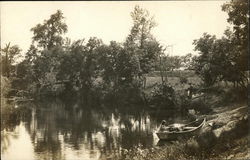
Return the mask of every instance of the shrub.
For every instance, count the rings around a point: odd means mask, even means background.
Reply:
[[[154,105],[161,106],[167,106],[173,109],[174,108],[176,107],[176,102],[175,91],[173,87],[171,85],[167,84],[163,83],[165,84],[157,84],[154,88],[152,92],[150,94],[150,98],[149,102]]]
[[[8,78],[3,76],[1,76],[1,97],[6,97],[10,91],[11,84]]]
[[[188,80],[186,77],[182,76],[178,77],[180,78],[180,82],[181,84],[185,84],[189,81]]]

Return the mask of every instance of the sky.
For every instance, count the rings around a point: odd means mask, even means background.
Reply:
[[[204,32],[216,35],[219,39],[223,34],[225,29],[230,25],[227,21],[228,16],[227,13],[221,10],[221,5],[227,1],[217,0],[219,1],[104,1],[84,1],[75,1],[71,2],[67,1],[55,2],[57,1],[45,2],[34,2],[30,1],[22,2],[0,2],[1,24],[1,47],[3,47],[9,42],[13,45],[17,45],[22,49],[22,53],[25,53],[28,49],[32,40],[32,33],[30,29],[40,23],[49,18],[51,14],[55,14],[58,9],[62,11],[65,18],[65,21],[68,26],[68,31],[65,36],[71,38],[72,40],[87,39],[90,37],[96,37],[102,39],[105,44],[109,44],[110,41],[124,42],[132,26],[132,20],[130,14],[136,5],[148,10],[158,24],[152,31],[153,36],[164,46],[172,45],[173,49],[169,48],[166,52],[171,55],[184,55],[188,53],[194,53],[194,47],[192,44],[193,40],[201,37]]]

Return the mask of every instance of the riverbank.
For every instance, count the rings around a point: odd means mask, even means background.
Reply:
[[[163,160],[167,159],[176,160],[187,160],[194,159],[192,160],[211,159],[211,160],[218,159],[249,159],[250,157],[249,150],[250,152],[249,143],[250,136],[248,134],[249,128],[248,124],[249,120],[247,102],[241,102],[226,104],[221,104],[217,102],[215,105],[215,103],[211,106],[212,110],[209,114],[204,115],[200,115],[200,117],[207,116],[207,122],[201,134],[197,137],[193,138],[183,141],[179,141],[168,143],[148,149],[144,149],[140,146],[134,148],[130,150],[122,150],[121,156],[112,156],[106,159],[114,160],[112,159],[123,160]]]

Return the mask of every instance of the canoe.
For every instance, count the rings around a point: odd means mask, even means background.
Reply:
[[[197,120],[187,124],[172,124],[166,127],[166,129],[162,130],[161,129],[161,125],[160,127],[156,134],[160,140],[176,140],[180,138],[185,138],[197,135],[201,130],[205,124],[206,123],[206,119],[205,118],[203,119]]]

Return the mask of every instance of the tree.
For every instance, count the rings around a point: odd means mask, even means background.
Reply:
[[[73,82],[75,81],[79,81],[80,80],[79,73],[80,75],[81,63],[83,63],[84,57],[84,53],[86,49],[85,45],[82,43],[84,43],[84,39],[82,40],[78,40],[73,42],[72,45],[70,42],[68,45],[65,52],[63,52],[64,54],[62,57],[62,61],[60,67],[60,69],[58,75],[57,74],[58,79],[67,80],[71,81],[73,86]],[[77,84],[80,85],[80,82]]]
[[[31,68],[32,74],[33,72],[31,79],[32,77],[33,82],[34,82],[40,85],[39,86],[43,87],[48,85],[52,85],[57,81],[56,77],[60,69],[60,67],[62,60],[63,53],[64,51],[62,47],[58,46],[52,49],[48,50],[44,50],[41,52],[41,56],[39,56],[34,60],[34,64],[32,66],[32,70]]]
[[[133,12],[131,12],[131,16],[133,21],[133,25],[131,29],[130,33],[127,38],[126,43],[126,44],[131,45],[136,45],[142,48],[144,47],[144,43],[148,40],[153,38],[150,32],[151,32],[152,28],[153,28],[157,25],[156,24],[153,17],[150,17],[150,15],[148,11],[144,9],[140,8],[137,4],[135,7]]]
[[[185,55],[180,57],[181,59],[181,67],[184,67],[186,69],[192,69],[192,61],[193,55],[190,53],[189,53]]]
[[[90,88],[93,84],[93,80],[97,78],[98,74],[98,66],[99,68],[98,61],[98,48],[103,45],[103,44],[102,40],[95,37],[91,37],[88,41],[86,45],[86,49],[84,53],[84,60],[82,64],[81,62],[80,79],[82,80],[83,84],[86,88]]]
[[[201,76],[202,80],[204,81],[207,86],[213,85],[217,81],[227,81],[239,84],[244,86],[244,75],[239,66],[237,65],[238,53],[239,52],[238,47],[235,46],[234,38],[234,34],[230,30],[226,30],[223,37],[220,39],[218,39],[214,36],[210,35],[206,33],[198,40],[194,40],[195,50],[199,51],[199,56],[194,57],[193,62],[194,60],[194,69],[197,74]]]
[[[214,65],[215,46],[216,41],[216,37],[208,34],[204,32],[203,37],[199,38],[201,39],[194,40],[193,44],[195,45],[195,50],[198,51],[199,51],[199,56],[195,57],[194,60],[195,65],[193,66],[195,67],[194,69],[197,74],[200,75],[201,78],[207,86],[213,85],[217,80],[218,78],[218,72],[217,65]]]
[[[153,17],[151,17],[148,11],[139,7],[140,6],[135,6],[134,11],[130,13],[133,21],[133,25],[128,36],[124,45],[126,50],[128,51],[132,59],[131,59],[137,66],[137,74],[139,77],[143,74],[148,73],[154,66],[156,60],[161,52],[162,48],[159,43],[155,40],[151,33],[151,31],[156,25],[156,24]]]
[[[233,24],[234,37],[235,47],[238,47],[238,50],[240,50],[238,57],[236,61],[236,65],[238,65],[241,71],[245,71],[249,69],[247,64],[248,64],[249,57],[248,50],[248,40],[249,18],[249,1],[245,0],[231,0],[230,2],[226,3],[222,6],[222,10],[228,13],[229,18],[226,20],[230,23]]]
[[[63,13],[59,10],[54,14],[52,14],[48,20],[45,20],[43,24],[39,24],[32,28],[31,31],[33,32],[34,36],[32,37],[33,41],[33,42],[37,42],[38,46],[38,47],[42,47],[44,49],[50,49],[55,46],[57,45],[61,45],[63,44],[63,40],[62,35],[63,34],[67,32],[67,25],[62,21],[64,20]]]
[[[39,86],[38,89],[44,87],[42,86],[50,85],[52,86],[57,80],[57,75],[59,71],[59,67],[62,61],[62,57],[65,51],[63,45],[64,41],[62,35],[67,32],[67,26],[64,21],[63,13],[59,9],[56,13],[51,15],[49,19],[45,20],[42,24],[38,24],[30,30],[33,32],[32,43],[27,53],[26,52],[25,60],[18,67],[19,76],[23,74],[28,72],[31,73],[25,76],[26,81],[30,81],[35,86]],[[24,69],[28,70],[25,72]]]
[[[195,47],[196,50],[200,51],[200,55],[194,58],[196,72],[202,76],[206,84],[211,85],[217,80],[223,80],[235,83],[245,87],[245,82],[247,77],[245,71],[249,69],[247,65],[249,57],[248,52],[248,21],[249,17],[248,2],[244,0],[233,0],[222,5],[222,10],[228,13],[229,18],[227,19],[229,23],[233,24],[233,31],[228,30],[230,29],[225,30],[224,36],[220,39],[216,39],[215,36],[204,34],[202,38],[194,41]]]
[[[31,46],[30,44],[30,47],[25,56],[25,60],[29,62],[29,63],[33,65],[35,60],[39,57],[39,52],[37,48],[32,44]]]
[[[103,45],[98,49],[100,54],[98,55],[100,56],[99,61],[100,66],[101,74],[102,77],[105,82],[110,85],[112,82],[115,87],[118,83],[119,76],[118,69],[119,61],[118,59],[120,54],[122,54],[123,48],[120,44],[114,41],[111,41],[109,45]]]
[[[73,42],[70,46],[64,53],[61,57],[61,62],[59,68],[60,68],[58,73],[57,76],[58,79],[70,80],[72,87],[76,82],[78,87],[88,89],[92,87],[95,79],[100,75],[100,64],[98,63],[101,56],[103,50],[99,48],[103,46],[102,40],[95,37],[91,37],[86,44],[85,42],[84,44],[84,40],[80,40]]]
[[[117,64],[116,71],[118,75],[118,83],[120,84],[129,83],[131,84],[134,77],[138,75],[139,71],[139,64],[138,60],[135,56],[131,56],[132,53],[133,55],[133,49],[131,48],[125,48],[120,51],[120,52],[117,56]]]
[[[239,84],[243,87],[245,86],[245,82],[246,76],[244,71],[242,67],[242,65],[244,66],[244,64],[241,64],[237,63],[239,62],[239,58],[241,55],[241,51],[238,46],[239,45],[235,45],[235,37],[234,39],[235,34],[228,29],[227,29],[224,34],[224,35],[221,39],[217,40],[217,53],[215,58],[221,60],[218,62],[222,66],[220,72],[222,73],[221,80],[223,80]]]
[[[10,43],[8,43],[5,48],[1,49],[1,53],[2,51],[4,56],[5,54],[5,58],[3,55],[2,58],[1,62],[2,64],[2,72],[5,76],[9,77],[12,72],[13,74],[13,64],[14,64],[17,57],[18,55],[19,57],[21,53],[21,49],[16,45],[10,46]]]

